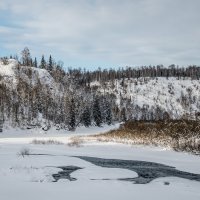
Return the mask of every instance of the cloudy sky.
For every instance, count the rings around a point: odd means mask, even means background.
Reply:
[[[200,65],[200,0],[0,0],[0,56],[15,54],[20,54],[21,50],[27,45],[31,51],[32,55],[40,58],[42,54],[47,55],[52,54],[56,60],[64,60],[65,66],[82,67],[93,69],[102,66],[103,68],[108,67],[130,66],[163,64],[168,65],[173,63],[181,65],[196,64]]]

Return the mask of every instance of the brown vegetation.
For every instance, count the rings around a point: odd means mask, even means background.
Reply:
[[[75,137],[70,138],[70,141],[67,145],[70,147],[81,147],[84,142],[84,140],[79,136]]]
[[[154,145],[157,146],[169,147],[174,149],[178,151],[184,151],[196,153],[200,153],[200,122],[191,120],[170,120],[166,121],[129,121],[125,123],[117,130],[113,130],[107,133],[94,136],[98,141],[102,141],[106,142],[109,141],[132,144]]]

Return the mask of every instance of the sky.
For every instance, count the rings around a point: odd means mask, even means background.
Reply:
[[[0,0],[0,56],[4,56],[12,54],[19,54],[26,45],[30,50],[33,57],[40,59],[43,53],[47,58],[50,54],[54,57],[56,61],[61,60],[65,63],[65,67],[80,67],[93,70],[99,67],[104,68],[163,64],[164,65],[177,64],[181,66],[193,64],[200,65],[200,0]]]

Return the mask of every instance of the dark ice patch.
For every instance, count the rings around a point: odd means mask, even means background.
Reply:
[[[125,181],[129,181],[135,184],[146,184],[154,180],[155,179],[163,177],[175,177],[187,179],[189,180],[200,181],[200,174],[196,174],[177,170],[175,167],[157,163],[144,161],[125,160],[115,159],[105,159],[93,157],[79,156],[74,156],[76,157],[91,163],[98,166],[108,168],[116,168],[127,169],[136,172],[138,175],[138,177],[130,178],[121,178],[117,180]]]
[[[82,168],[75,166],[59,166],[61,167],[56,167],[62,169],[62,171],[60,171],[56,174],[53,174],[52,177],[54,178],[54,182],[56,182],[60,180],[61,179],[66,179],[70,181],[74,181],[78,179],[71,177],[71,173],[77,170],[82,169]]]

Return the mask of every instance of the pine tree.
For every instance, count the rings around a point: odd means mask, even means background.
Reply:
[[[113,124],[112,123],[112,115],[111,106],[109,102],[107,101],[106,100],[105,110],[106,108],[105,112],[106,116],[106,123],[109,125]]]
[[[37,58],[35,57],[33,64],[33,65],[36,69],[38,66],[37,62]]]
[[[87,106],[84,111],[82,115],[82,119],[81,120],[84,126],[89,127],[91,124],[91,115],[89,107]]]
[[[94,101],[93,108],[93,115],[95,124],[100,127],[102,123],[102,117],[101,112],[99,99],[96,97]]]
[[[46,69],[46,62],[43,54],[42,57],[40,67],[42,69]]]
[[[50,54],[48,65],[48,71],[52,71],[53,69],[53,63],[52,56]]]
[[[71,99],[71,104],[69,113],[70,117],[69,122],[69,129],[71,130],[75,130],[76,125],[75,110],[75,105],[74,98]]]

